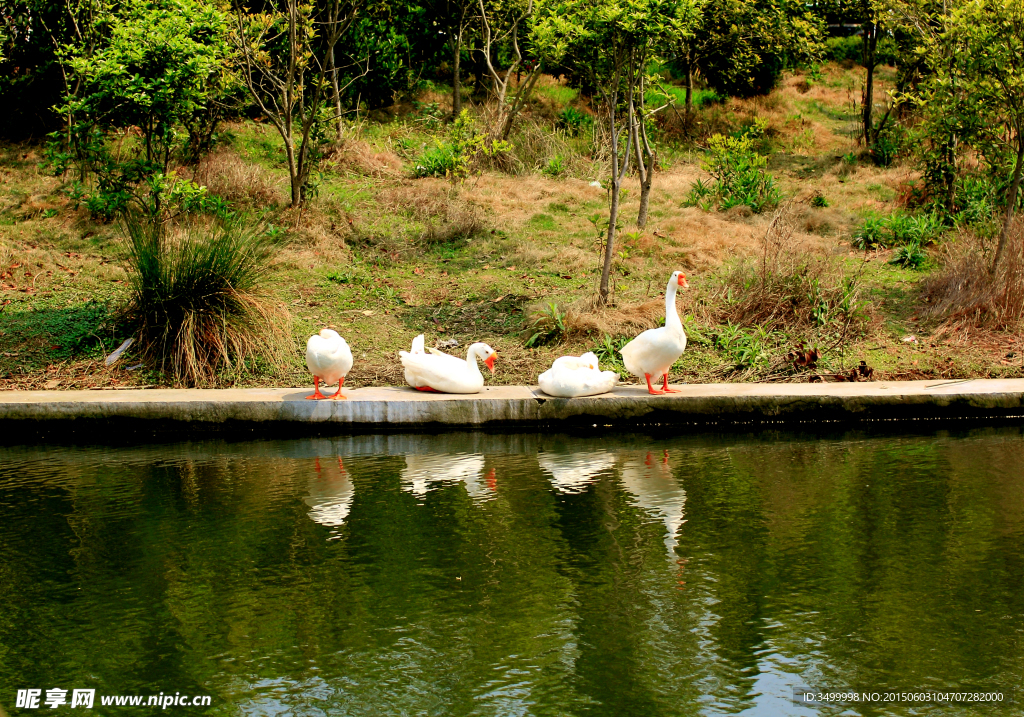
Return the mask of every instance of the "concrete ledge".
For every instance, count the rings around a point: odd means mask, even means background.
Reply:
[[[653,397],[640,387],[622,387],[602,396],[571,399],[551,398],[535,387],[506,386],[488,387],[476,395],[429,394],[402,387],[376,387],[345,390],[346,400],[306,401],[309,389],[224,389],[0,392],[0,435],[33,433],[59,427],[95,431],[142,430],[193,432],[231,428],[343,433],[357,431],[437,427],[566,426],[588,424],[631,426],[669,424],[711,425],[933,419],[1003,419],[1024,416],[1024,379],[809,384],[705,384],[676,386],[681,393]]]

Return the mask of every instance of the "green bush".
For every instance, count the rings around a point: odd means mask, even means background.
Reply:
[[[548,302],[545,306],[534,311],[530,316],[529,331],[530,335],[524,345],[528,348],[535,348],[550,343],[556,342],[566,333],[565,315],[554,302]]]
[[[825,47],[824,59],[837,62],[850,61],[859,64],[863,64],[863,40],[860,35],[845,37],[834,37],[826,40]],[[896,65],[898,60],[898,46],[892,37],[887,36],[880,39],[875,50],[876,62],[880,65]]]
[[[488,141],[484,134],[477,129],[475,121],[468,110],[463,110],[453,123],[447,140],[424,152],[417,161],[414,171],[415,177],[445,176],[454,183],[466,179],[477,167],[477,162],[483,157],[508,152],[511,148],[507,142],[496,140]]]
[[[863,58],[863,40],[858,36],[851,36],[847,37],[836,37],[828,38],[825,43],[825,50],[824,59],[837,62],[850,61],[860,63]]]
[[[724,102],[726,98],[718,93],[714,90],[709,88],[702,88],[700,89],[693,89],[691,97],[691,101],[694,107],[701,108]]]
[[[569,136],[577,136],[585,131],[590,131],[593,125],[593,118],[588,114],[568,105],[559,115],[557,124],[559,128],[563,129]]]
[[[563,159],[559,154],[550,159],[546,165],[541,169],[542,173],[550,177],[555,178],[562,176],[566,170],[565,163]]]
[[[685,206],[699,206],[707,211],[716,205],[720,211],[736,206],[745,205],[757,214],[778,206],[781,196],[779,188],[773,176],[766,171],[767,158],[752,149],[754,138],[747,134],[738,138],[715,134],[709,141],[709,150],[701,164],[703,169],[711,174],[714,180],[709,184],[697,180],[685,201]]]
[[[875,142],[871,149],[871,156],[876,165],[885,167],[889,166],[902,154],[907,151],[908,139],[906,131],[898,125],[890,123],[878,132]]]
[[[212,136],[229,83],[224,59],[228,56],[228,18],[217,7],[193,0],[158,3],[130,0],[118,5],[116,15],[95,18],[95,24],[109,24],[109,32],[97,48],[87,44],[66,47],[70,91],[56,112],[73,119],[67,130],[51,133],[46,157],[55,174],[75,170],[75,191],[95,215],[109,219],[130,206],[154,218],[165,213],[167,191],[175,190],[194,195],[200,187],[174,177],[174,167],[193,159]]]
[[[417,177],[439,176],[446,177],[456,169],[456,159],[453,146],[447,143],[443,143],[428,149],[418,158],[413,174]]]
[[[901,212],[895,212],[886,217],[868,217],[855,233],[853,241],[854,246],[861,249],[883,248],[915,244],[920,247],[936,240],[945,231],[945,226],[940,216],[934,213],[917,215],[911,215]]]
[[[919,269],[923,266],[927,258],[925,253],[920,244],[916,242],[912,242],[899,247],[894,253],[889,263],[893,265],[900,266],[904,268]]]

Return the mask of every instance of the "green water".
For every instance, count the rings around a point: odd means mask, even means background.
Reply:
[[[210,441],[135,447],[0,447],[0,706],[10,714],[153,714],[156,708],[103,707],[101,695],[210,695],[209,708],[169,707],[166,713],[252,715],[599,715],[1021,714],[1024,648],[1024,435],[1019,428],[906,436],[760,434],[751,436],[519,435],[373,436],[257,442]],[[947,702],[805,705],[793,702],[794,685],[829,691],[974,691],[1003,693],[1003,703],[983,705]],[[96,689],[95,708],[17,709],[18,689]]]

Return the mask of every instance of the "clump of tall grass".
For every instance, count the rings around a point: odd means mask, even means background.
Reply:
[[[794,249],[790,205],[786,204],[777,209],[761,241],[761,255],[758,260],[737,265],[725,278],[721,287],[721,310],[719,320],[747,326],[757,325],[768,331],[781,330],[839,328],[845,333],[851,325],[863,322],[867,317],[867,304],[861,298],[859,275],[847,273],[833,257],[814,258]]]
[[[929,306],[925,313],[931,316],[940,317],[957,326],[999,329],[1018,329],[1024,319],[1024,220],[1017,219],[1011,227],[1004,260],[995,273],[991,272],[992,255],[990,241],[971,230],[963,230],[957,240],[946,245],[941,259],[943,266],[923,282],[924,297]]]
[[[209,225],[192,220],[175,227],[129,215],[123,221],[125,252],[124,261],[129,280],[129,298],[123,317],[134,327],[144,357],[172,377],[176,384],[211,385],[223,369],[242,366],[247,359],[279,360],[289,336],[287,315],[272,302],[264,288],[274,251],[272,240],[258,226],[229,222]]]

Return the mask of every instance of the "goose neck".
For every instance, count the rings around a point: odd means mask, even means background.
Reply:
[[[670,328],[682,330],[682,325],[678,313],[676,305],[676,296],[678,287],[678,283],[674,280],[670,280],[667,287],[665,300],[666,310],[665,326]]]

